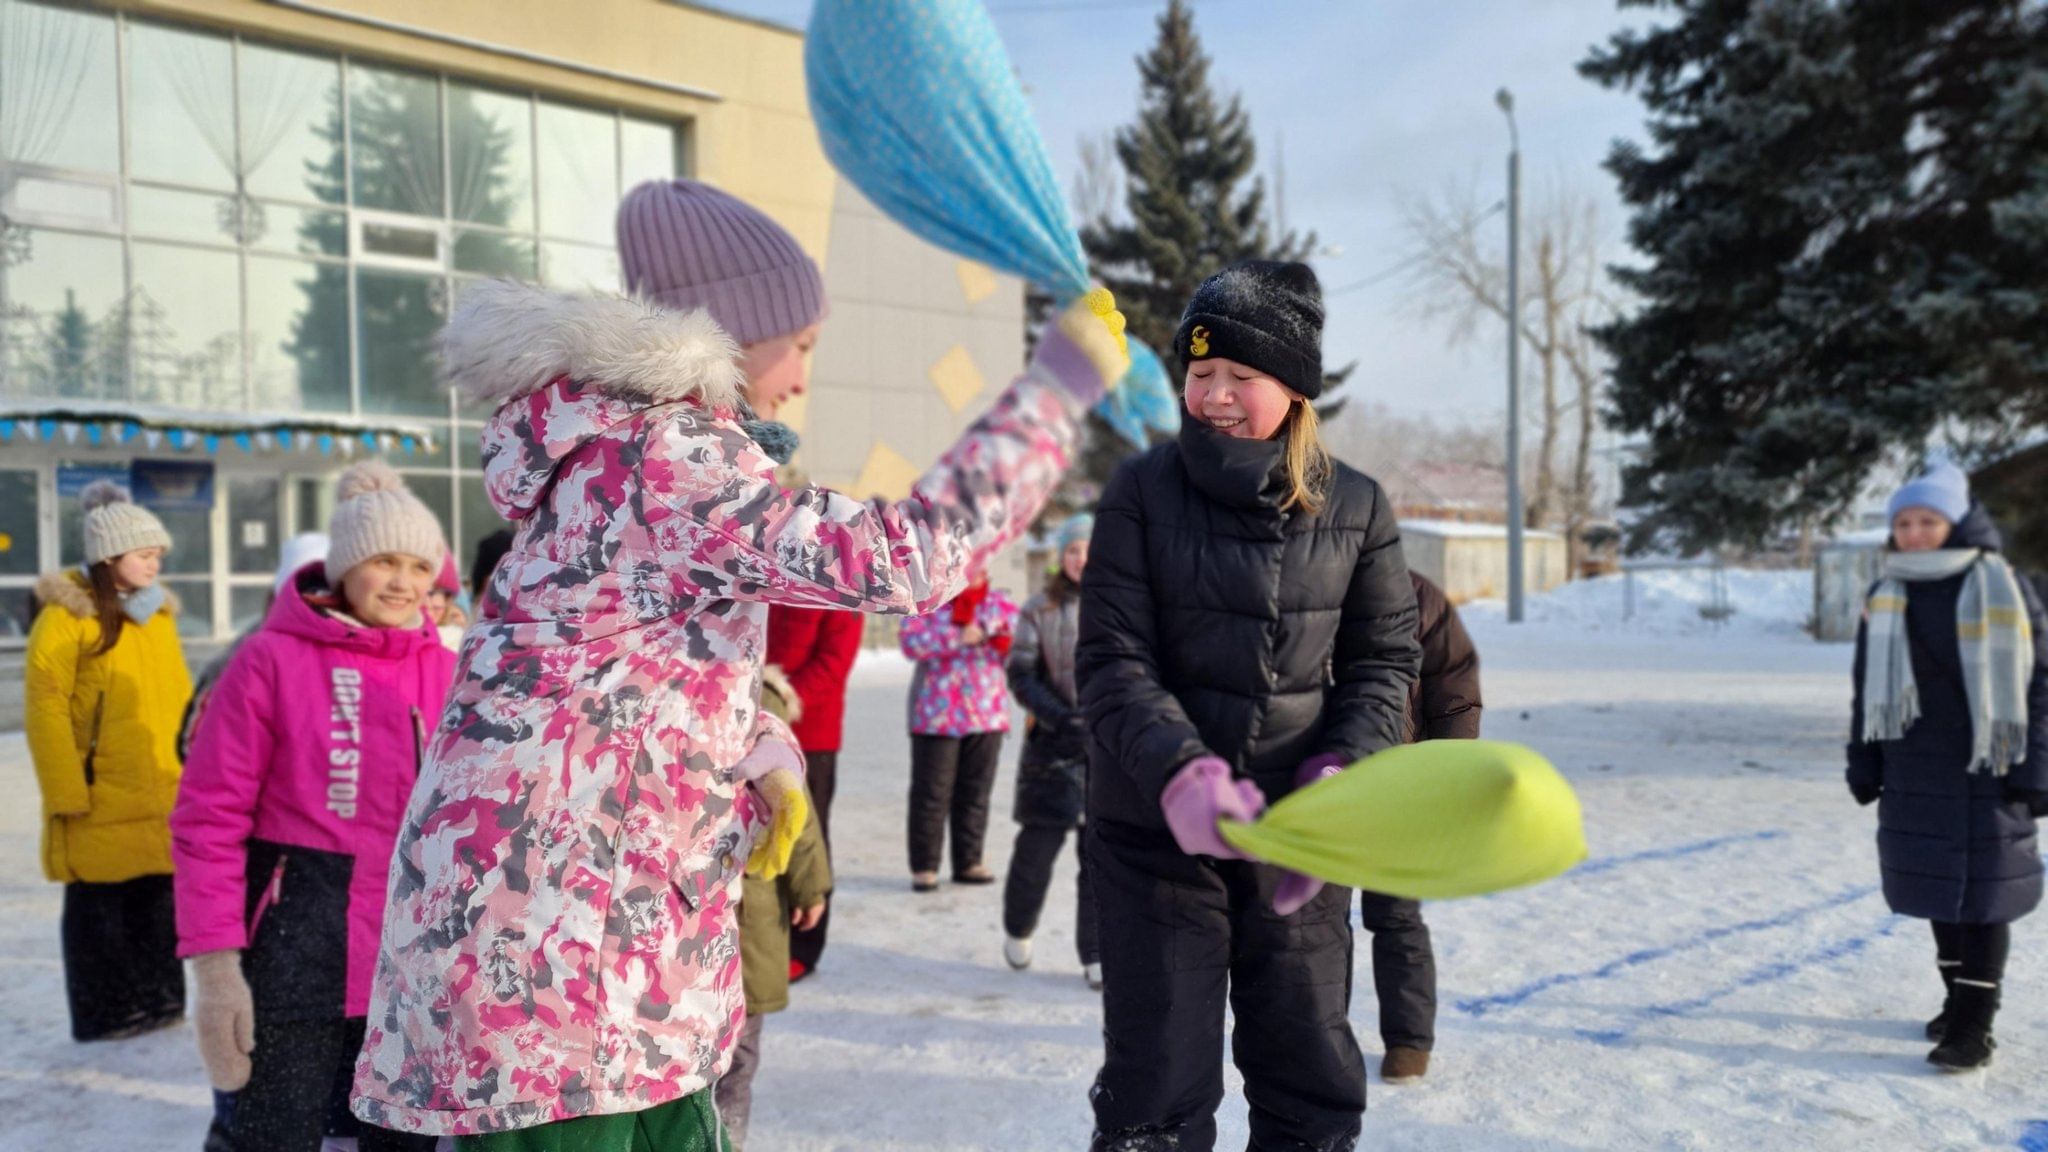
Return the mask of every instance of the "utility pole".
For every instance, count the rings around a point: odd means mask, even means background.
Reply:
[[[1508,120],[1511,145],[1508,161],[1508,188],[1507,317],[1508,321],[1507,398],[1507,518],[1508,622],[1517,624],[1524,620],[1524,511],[1520,472],[1520,401],[1518,367],[1520,341],[1518,292],[1519,148],[1512,93],[1504,86],[1496,93],[1496,103]]]

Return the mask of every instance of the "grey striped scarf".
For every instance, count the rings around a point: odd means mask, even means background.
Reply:
[[[1945,579],[1967,573],[1956,605],[1959,655],[1974,730],[1970,770],[2001,775],[2025,757],[2028,721],[2026,696],[2034,658],[2032,628],[2016,575],[2000,555],[1976,549],[1943,549],[1924,552],[1887,554],[1883,579],[1869,597],[1864,692],[1863,739],[1868,742],[1900,739],[1920,715],[1919,694],[1913,671],[1905,619],[1907,583]]]

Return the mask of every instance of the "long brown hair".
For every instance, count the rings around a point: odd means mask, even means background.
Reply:
[[[1312,403],[1304,399],[1293,406],[1281,430],[1286,438],[1286,465],[1290,492],[1282,510],[1297,508],[1311,516],[1321,511],[1334,470],[1333,460],[1321,442],[1319,434],[1319,418]]]
[[[101,629],[101,639],[91,655],[95,657],[103,655],[117,645],[126,619],[126,615],[114,570],[114,560],[110,559],[88,566],[91,593],[97,619]]]
[[[1078,583],[1069,578],[1061,565],[1048,578],[1043,591],[1049,602],[1055,606],[1064,604],[1067,600],[1078,594],[1080,589]]]

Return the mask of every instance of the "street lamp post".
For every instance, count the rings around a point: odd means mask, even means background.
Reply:
[[[1520,399],[1518,373],[1519,327],[1518,293],[1519,147],[1512,94],[1505,86],[1496,93],[1496,103],[1507,118],[1511,144],[1508,160],[1508,236],[1506,301],[1508,325],[1507,396],[1507,540],[1508,622],[1521,623],[1524,617],[1524,511],[1520,472]]]

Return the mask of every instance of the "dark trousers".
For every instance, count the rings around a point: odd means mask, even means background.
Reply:
[[[359,1152],[433,1152],[436,1137],[393,1132],[345,1117],[336,1126],[335,1102],[347,1098],[365,1033],[365,1018],[266,1021],[259,1012],[251,1078],[217,1113],[215,1124],[206,1141],[206,1152],[316,1152],[329,1132],[357,1137]]]
[[[1215,1112],[1224,1097],[1223,1056],[1226,995],[1235,1017],[1231,1056],[1245,1079],[1252,1152],[1303,1149],[1347,1152],[1355,1146],[1367,1101],[1364,1063],[1348,1018],[1353,953],[1348,889],[1328,885],[1304,908],[1288,918],[1273,913],[1270,902],[1281,872],[1266,866],[1189,857],[1164,833],[1095,821],[1086,830],[1086,848],[1102,934],[1105,1059],[1092,1091],[1096,1152],[1208,1152],[1216,1142]]]
[[[2010,948],[2010,924],[1960,924],[1935,921],[1931,925],[1937,946],[1937,961],[1948,980],[1961,979],[1990,984],[2002,983]]]
[[[153,875],[116,883],[69,883],[63,888],[60,939],[72,1036],[77,1042],[117,1038],[151,1030],[182,1018],[186,993],[182,967],[176,955],[177,940],[171,875]]]
[[[1050,886],[1054,867],[1069,830],[1058,826],[1029,824],[1020,826],[1006,874],[1003,911],[1005,931],[1010,937],[1027,938],[1035,933]],[[1086,861],[1084,836],[1076,835],[1076,853],[1079,864],[1076,936],[1078,956],[1083,965],[1099,960],[1096,908]]]
[[[958,737],[912,735],[912,772],[908,824],[909,856],[911,872],[935,872],[939,869],[949,815],[952,835],[951,856],[955,876],[981,865],[991,800],[1004,733],[990,732]]]
[[[831,854],[830,812],[836,788],[836,767],[838,752],[805,752],[807,765],[806,782],[829,862]],[[830,918],[830,905],[828,901],[827,910],[813,930],[792,930],[790,940],[790,958],[811,970],[817,967],[825,948]]]
[[[1420,903],[1371,892],[1359,892],[1359,906],[1362,924],[1372,935],[1373,978],[1378,1001],[1380,1033],[1385,1048],[1404,1047],[1432,1051],[1436,1010],[1436,969],[1429,931],[1424,921]]]

